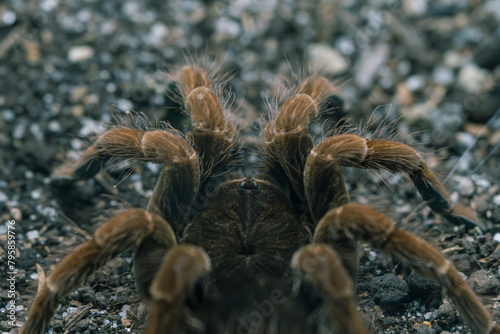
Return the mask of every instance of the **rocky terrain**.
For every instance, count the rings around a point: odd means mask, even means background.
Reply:
[[[152,123],[172,117],[166,107],[169,80],[167,75],[193,59],[219,64],[220,72],[229,74],[227,86],[234,96],[229,99],[235,106],[234,118],[241,127],[241,138],[251,154],[259,140],[259,127],[273,103],[273,96],[279,96],[305,74],[316,70],[338,83],[344,109],[321,119],[313,129],[320,141],[322,131],[343,119],[359,127],[365,136],[397,137],[419,150],[443,181],[455,201],[471,207],[478,215],[485,230],[454,226],[432,213],[404,175],[358,171],[345,171],[352,199],[386,212],[401,226],[428,240],[453,261],[496,320],[500,321],[500,247],[500,168],[500,64],[500,1],[472,0],[412,0],[394,1],[324,0],[142,1],[8,0],[0,3],[0,243],[0,333],[16,333],[26,318],[40,279],[49,274],[60,259],[90,237],[95,229],[117,211],[132,207],[145,207],[159,169],[153,165],[121,169],[69,187],[56,186],[54,171],[68,161],[76,159],[98,134],[118,118],[128,117],[131,111],[143,113]],[[442,295],[440,288],[364,244],[357,290],[359,308],[375,333],[470,333],[453,307]],[[52,322],[51,333],[140,333],[144,325],[144,314],[131,273],[131,254],[127,252],[93,275],[86,285],[63,299]],[[15,299],[9,298],[8,228],[15,227]],[[15,301],[15,327],[10,322],[11,300]],[[255,156],[249,155],[245,164],[253,164]]]

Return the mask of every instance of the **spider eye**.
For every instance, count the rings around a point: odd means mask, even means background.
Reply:
[[[239,187],[246,190],[250,190],[257,189],[259,186],[257,182],[251,178],[248,178],[244,180],[239,184]]]

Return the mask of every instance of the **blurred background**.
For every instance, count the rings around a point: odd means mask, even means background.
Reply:
[[[7,219],[18,222],[18,324],[22,324],[33,299],[41,273],[36,264],[49,272],[60,258],[91,235],[96,226],[105,219],[107,210],[146,205],[158,171],[157,165],[138,167],[125,179],[120,171],[107,180],[88,180],[66,189],[54,188],[52,172],[69,159],[75,159],[90,143],[89,138],[103,131],[116,115],[127,115],[129,111],[142,112],[152,120],[168,120],[168,74],[195,58],[219,65],[220,72],[231,74],[226,87],[232,91],[236,120],[242,127],[241,138],[250,148],[258,142],[259,125],[267,115],[274,96],[279,96],[307,73],[318,72],[337,83],[344,107],[329,115],[313,129],[318,138],[325,128],[343,119],[364,129],[365,136],[372,136],[378,127],[390,124],[401,138],[419,149],[445,182],[453,199],[473,208],[491,231],[485,234],[447,225],[426,208],[411,184],[399,175],[365,173],[361,184],[356,170],[347,175],[354,200],[384,208],[404,226],[421,235],[432,235],[435,244],[442,249],[458,248],[447,253],[487,300],[491,311],[500,320],[497,249],[500,221],[499,154],[500,136],[500,0],[479,0],[329,1],[325,0],[145,1],[7,0],[0,3],[0,186],[1,238],[5,239]],[[467,332],[454,312],[433,301],[425,301],[409,280],[383,263],[376,251],[367,249],[362,260],[368,277],[357,286],[362,308],[380,332]],[[116,260],[78,293],[65,298],[54,320],[54,332],[94,332],[99,327],[111,333],[139,330],[143,321],[130,270],[130,253]],[[383,276],[390,289],[407,284],[401,296],[389,301],[373,288]],[[0,332],[13,332],[6,319],[5,309],[0,306]]]

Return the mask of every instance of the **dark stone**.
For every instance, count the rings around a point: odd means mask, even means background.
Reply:
[[[375,277],[370,280],[369,287],[370,292],[373,296],[373,299],[376,304],[387,311],[396,311],[401,309],[402,304],[409,301],[409,289],[407,284],[404,280],[393,274],[386,274],[381,276]]]
[[[500,281],[492,274],[486,270],[480,270],[475,272],[471,275],[469,279],[469,283],[474,291],[479,294],[490,295],[496,294],[500,287]]]
[[[413,272],[406,280],[409,290],[410,300],[421,299],[424,304],[428,305],[436,301],[436,299],[441,300],[441,286],[437,283],[429,279],[427,279]]]

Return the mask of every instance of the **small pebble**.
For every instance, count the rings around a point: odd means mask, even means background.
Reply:
[[[457,132],[455,136],[457,140],[457,142],[461,147],[463,150],[468,149],[468,148],[473,146],[475,142],[475,138],[472,134],[465,132]]]
[[[85,111],[85,110],[84,106],[80,105],[77,105],[70,107],[70,112],[74,117],[78,118],[82,117]]]
[[[15,221],[20,221],[22,218],[22,212],[19,208],[15,207],[12,207],[10,211],[11,215]],[[12,206],[12,203],[11,204]]]
[[[424,86],[426,81],[424,77],[421,75],[411,75],[406,81],[406,87],[412,92],[418,91],[419,90]]]
[[[8,199],[8,197],[4,192],[0,191],[0,203],[6,202]]]
[[[308,49],[309,61],[309,65],[314,69],[318,69],[327,73],[334,75],[339,74],[345,72],[349,68],[349,64],[342,54],[337,51],[332,47],[326,44],[319,44],[311,44]]]
[[[39,237],[39,231],[37,230],[31,230],[26,233],[26,235],[31,241],[35,241],[35,240],[39,239],[40,235]]]
[[[471,274],[469,281],[469,283],[473,289],[476,293],[488,295],[492,295],[497,293],[500,287],[500,282],[495,276],[491,274],[486,270],[479,270]]]
[[[69,49],[67,57],[69,62],[73,63],[77,63],[85,61],[93,57],[94,55],[94,49],[89,46],[83,45],[81,46],[73,46],[73,47]]]
[[[477,65],[470,63],[463,65],[458,75],[458,82],[459,86],[463,88],[467,92],[473,94],[478,94],[486,83],[489,78],[488,71],[480,68]]]
[[[2,118],[4,121],[9,122],[13,121],[15,118],[15,113],[10,109],[6,109],[1,112]]]
[[[500,233],[495,233],[494,237],[493,235],[493,240],[497,242],[500,242]]]
[[[433,81],[439,85],[448,86],[455,82],[455,76],[453,70],[447,67],[435,67],[433,71]]]
[[[119,312],[119,315],[123,318],[121,319],[126,319],[127,317],[127,312],[131,311],[130,310],[130,306],[128,305],[124,305],[122,308],[121,312]]]
[[[52,132],[60,132],[61,130],[61,126],[58,120],[53,120],[48,123],[47,128]]]
[[[116,101],[116,107],[121,111],[129,111],[133,110],[134,105],[133,104],[130,100],[123,98],[121,98]]]
[[[419,16],[423,15],[427,12],[428,8],[428,4],[426,0],[403,0],[402,2],[405,13],[411,16]]]
[[[443,56],[444,64],[447,67],[452,68],[456,68],[461,65],[463,61],[463,58],[457,51],[451,50],[445,52]]]
[[[355,80],[358,85],[363,89],[371,87],[374,80],[379,67],[386,63],[389,56],[389,47],[385,44],[376,44],[376,45],[364,48],[362,54],[358,59],[357,68],[355,71]]]
[[[225,40],[233,38],[235,38],[240,34],[241,28],[240,24],[237,22],[227,17],[221,17],[216,23],[215,28],[216,26],[216,35],[218,40]]]
[[[15,13],[11,11],[8,10],[4,12],[2,16],[2,21],[5,26],[9,26],[15,23],[17,17]]]

